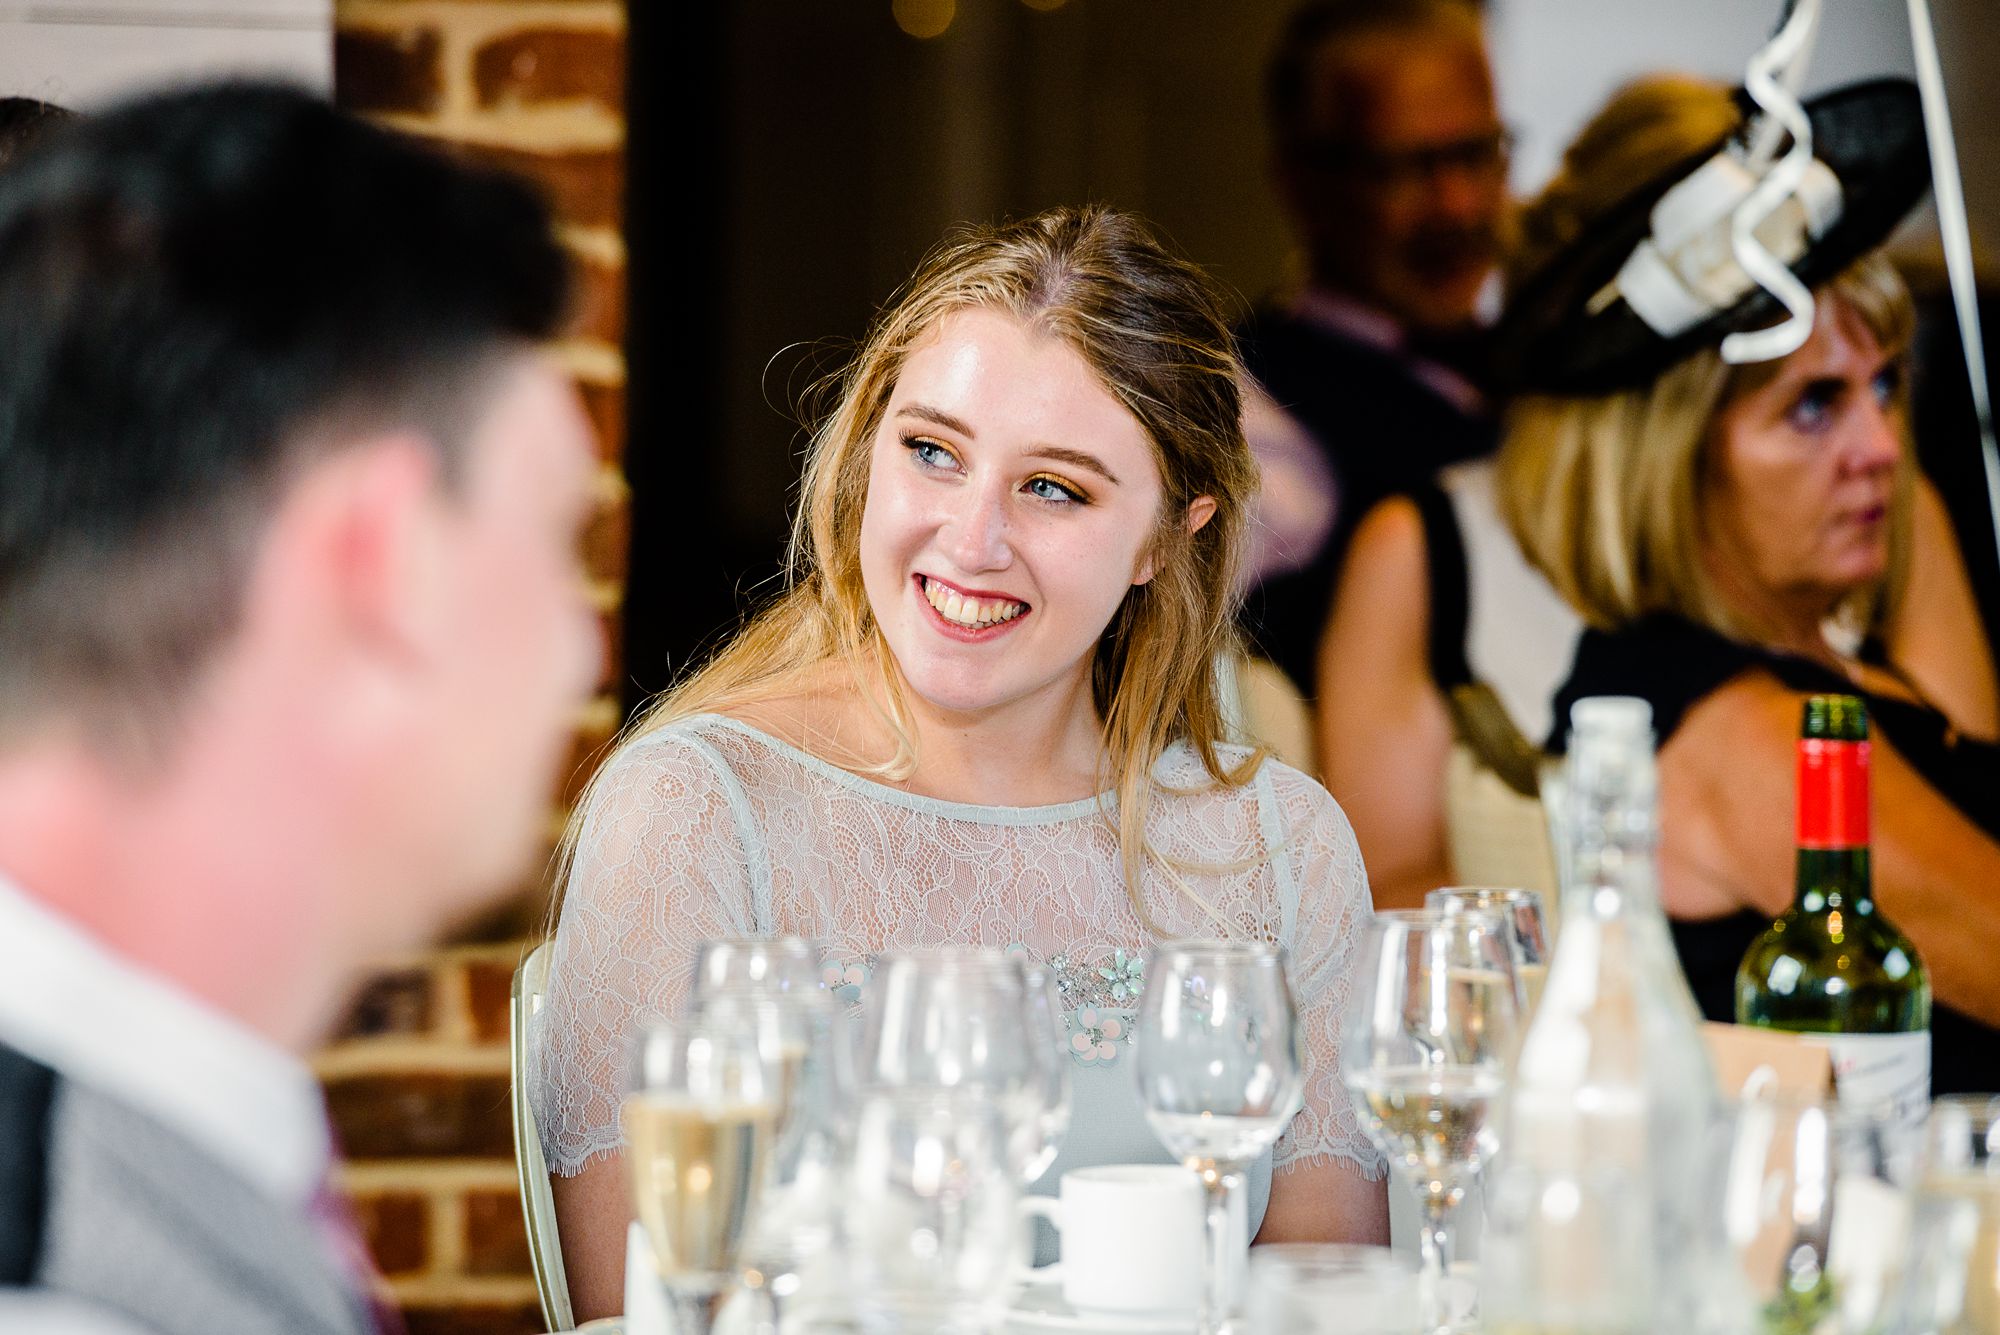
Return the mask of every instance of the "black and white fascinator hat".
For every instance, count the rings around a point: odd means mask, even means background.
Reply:
[[[1769,45],[1752,58],[1741,94],[1746,120],[1741,130],[1634,190],[1520,287],[1495,332],[1495,368],[1501,385],[1514,392],[1588,396],[1641,386],[1698,349],[1717,346],[1729,363],[1768,362],[1802,347],[1813,328],[1813,290],[1886,240],[1931,183],[1923,105],[1916,83],[1886,78],[1846,87],[1801,103],[1795,95],[1817,27],[1819,0],[1800,0]]]

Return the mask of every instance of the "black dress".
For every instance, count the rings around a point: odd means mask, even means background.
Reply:
[[[1395,353],[1349,338],[1293,314],[1268,308],[1257,311],[1236,333],[1246,367],[1269,395],[1304,427],[1329,463],[1338,490],[1334,528],[1322,549],[1305,569],[1271,577],[1251,593],[1244,608],[1244,626],[1262,653],[1284,669],[1308,699],[1314,697],[1317,651],[1348,540],[1365,512],[1387,496],[1424,486],[1441,467],[1492,452],[1498,440],[1493,418],[1467,415],[1413,375],[1406,361]]]
[[[1571,676],[1558,693],[1552,751],[1563,749],[1571,704],[1590,695],[1630,695],[1649,701],[1660,746],[1674,734],[1690,709],[1744,671],[1763,669],[1792,691],[1855,694],[1865,702],[1875,735],[1885,739],[1935,790],[1989,836],[2000,840],[2000,746],[1958,736],[1939,712],[1901,698],[1871,694],[1823,664],[1734,641],[1678,616],[1660,613],[1613,633],[1587,631],[1580,642]],[[1712,1020],[1734,1019],[1734,980],[1738,963],[1768,922],[1762,915],[1746,911],[1719,918],[1669,921],[1680,960],[1701,1011]],[[2000,1090],[2000,1031],[1943,1006],[1935,1006],[1932,1029],[1932,1087],[1935,1094]]]

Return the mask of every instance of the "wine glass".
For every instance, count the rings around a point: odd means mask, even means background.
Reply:
[[[1280,948],[1262,943],[1180,941],[1163,944],[1149,964],[1134,1039],[1138,1090],[1151,1127],[1167,1149],[1198,1173],[1206,1191],[1206,1270],[1200,1328],[1204,1335],[1230,1330],[1227,1289],[1232,1259],[1227,1253],[1230,1192],[1240,1189],[1243,1169],[1277,1141],[1302,1106],[1303,1082],[1296,1012]]]
[[[1987,1335],[2000,1328],[2000,1094],[1944,1096],[1933,1104],[1923,1140],[1902,1320],[1888,1328],[1902,1335]]]
[[[1739,1288],[1733,1300],[1759,1330],[1812,1332],[1816,1335],[1874,1335],[1900,1305],[1912,1214],[1910,1181],[1919,1151],[1920,1128],[1891,1104],[1871,1109],[1847,1106],[1835,1100],[1752,1091],[1734,1109],[1722,1196],[1726,1234],[1741,1271],[1727,1280]]]
[[[1020,1186],[1012,1133],[999,1107],[979,1088],[895,1087],[870,1090],[859,1106],[848,1178],[846,1227],[852,1249],[857,1307],[863,1329],[909,1335],[989,1330],[1013,1265]]]
[[[1546,979],[1550,954],[1541,894],[1531,890],[1495,887],[1445,887],[1429,891],[1424,902],[1427,910],[1447,914],[1469,910],[1490,912],[1501,920],[1513,949],[1515,969],[1522,991],[1522,1029],[1537,1008]]]
[[[1488,1111],[1503,1089],[1516,1045],[1519,994],[1510,944],[1499,920],[1487,912],[1378,912],[1367,926],[1343,1021],[1342,1074],[1364,1124],[1381,1152],[1413,1174],[1423,1218],[1420,1236],[1429,1329],[1451,1330],[1447,1281],[1454,1250],[1454,1214],[1481,1165],[1497,1150],[1497,1138]]]
[[[744,937],[706,940],[698,945],[689,995],[695,1001],[712,991],[748,988],[764,995],[829,997],[823,980],[820,961],[823,952],[818,942],[802,937]]]
[[[1046,973],[1033,973],[1018,955],[979,950],[937,950],[884,957],[871,980],[863,1037],[862,1083],[870,1088],[979,1090],[998,1107],[1009,1132],[1011,1162],[1024,1185],[1039,1177],[1054,1159],[1067,1124],[1069,1088],[1055,1027],[1059,1022]]]
[[[839,1176],[845,1157],[845,1117],[851,1102],[853,1075],[847,1023],[825,991],[770,990],[775,980],[768,978],[716,987],[691,1000],[688,1014],[754,1032],[767,1072],[774,1081],[780,1120],[761,1186],[758,1216],[743,1247],[743,1279],[758,1310],[759,1328],[774,1332],[783,1326],[783,1302],[799,1291],[805,1267],[837,1244],[840,1208]]]
[[[719,1018],[698,1016],[646,1028],[637,1044],[631,1089],[622,1111],[634,1202],[648,1238],[677,1329],[697,1335],[711,1332],[717,1297],[737,1279],[738,1251],[752,1223],[767,1159],[777,1136],[781,1113],[777,1083],[763,1061],[755,1029]]]

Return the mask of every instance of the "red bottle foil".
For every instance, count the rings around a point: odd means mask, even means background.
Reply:
[[[1800,739],[1797,754],[1797,846],[1808,849],[1839,849],[1865,847],[1870,843],[1869,798],[1869,742]]]

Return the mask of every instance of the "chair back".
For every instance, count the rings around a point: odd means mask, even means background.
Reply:
[[[530,1086],[527,1040],[529,1022],[541,1006],[546,992],[552,942],[543,942],[530,950],[514,974],[510,1002],[510,1103],[517,1175],[533,1274],[545,1324],[553,1331],[570,1330],[574,1322],[548,1172],[541,1145]]]

